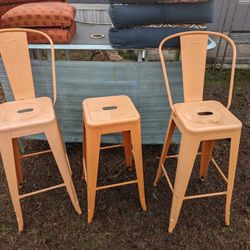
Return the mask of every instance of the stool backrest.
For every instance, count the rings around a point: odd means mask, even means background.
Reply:
[[[232,49],[232,62],[230,80],[228,100],[227,106],[228,110],[231,104],[235,71],[236,59],[236,47],[232,39],[225,35],[217,32],[205,31],[189,31],[175,34],[167,37],[161,41],[159,48],[160,59],[161,63],[168,96],[169,103],[172,110],[175,114],[168,77],[165,60],[163,52],[163,48],[168,41],[172,39],[180,39],[180,48],[182,68],[183,88],[184,102],[195,102],[203,100],[203,91],[205,78],[206,60],[207,54],[208,36],[211,35],[219,37],[227,42],[231,45]]]
[[[13,29],[0,29],[0,52],[13,94],[15,100],[20,100],[33,98],[35,97],[35,93],[30,57],[28,44],[27,33],[35,33],[39,34],[47,39],[50,45],[51,53],[52,76],[53,88],[53,101],[55,105],[56,99],[56,83],[55,60],[54,46],[50,37],[46,34],[37,30],[29,29],[11,28]]]

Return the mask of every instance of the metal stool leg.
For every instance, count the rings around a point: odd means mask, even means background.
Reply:
[[[18,224],[18,227],[19,231],[23,231],[24,226],[22,212],[19,197],[18,181],[17,176],[15,164],[15,159],[14,150],[11,138],[6,136],[7,137],[1,137],[1,143],[3,146],[1,148],[1,154],[4,168],[8,185],[10,193],[16,216]]]
[[[202,152],[201,159],[200,174],[200,178],[203,182],[207,174],[208,169],[210,160],[212,155],[212,153],[214,146],[215,141],[213,140],[209,140],[207,141],[203,141],[202,144]]]
[[[123,142],[124,146],[124,150],[126,165],[129,170],[132,170],[132,154],[131,139],[130,132],[128,131],[124,131],[126,132],[122,132]]]
[[[172,202],[170,215],[169,228],[168,230],[170,234],[171,233],[175,227],[177,222],[182,205],[191,173],[193,166],[197,153],[200,142],[196,139],[186,135],[182,135],[180,146],[179,156],[177,166],[175,181],[173,194],[172,198]]]
[[[14,151],[15,163],[17,178],[19,187],[22,186],[23,182],[23,178],[22,167],[20,155],[18,140],[19,139],[16,138],[12,139],[13,147]]]
[[[226,225],[229,225],[230,223],[230,209],[232,197],[233,188],[234,186],[234,181],[235,177],[236,169],[238,154],[239,147],[240,141],[240,137],[241,131],[236,132],[231,139],[230,152],[229,163],[228,176],[227,191],[226,202],[225,221]]]
[[[87,178],[87,185],[88,189],[87,193],[88,197],[88,223],[91,223],[94,215],[95,206],[96,192],[97,176],[98,172],[98,168],[100,149],[101,136],[100,135],[97,131],[89,129],[87,129],[86,134],[86,156]]]
[[[131,138],[133,150],[135,165],[137,178],[138,184],[139,193],[141,205],[144,211],[146,211],[147,210],[145,200],[144,182],[143,171],[142,151],[141,142],[141,133],[140,122],[137,122],[134,126],[134,127],[131,131]]]
[[[52,124],[45,129],[45,134],[53,154],[58,167],[64,182],[69,195],[73,205],[77,213],[80,214],[82,213],[77,197],[73,183],[71,175],[70,166],[68,165],[68,161],[66,155],[65,149],[63,143],[59,130],[56,120]]]
[[[82,148],[82,152],[83,156],[82,154],[83,168],[83,174],[82,178],[87,184],[87,174],[86,163],[87,161],[86,158],[87,160],[86,155],[86,131],[84,123],[83,124],[83,139]]]
[[[162,150],[161,157],[158,168],[156,176],[154,182],[153,186],[157,186],[157,185],[162,173],[162,165],[164,165],[166,159],[167,153],[168,153],[171,142],[171,141],[175,127],[176,127],[171,115],[169,122],[168,128],[166,133],[164,145]]]

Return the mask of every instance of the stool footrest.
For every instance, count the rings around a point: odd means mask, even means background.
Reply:
[[[21,159],[35,156],[48,153],[52,153],[53,152],[49,149],[50,150],[46,150],[33,153],[25,154],[21,155],[20,157]]]
[[[64,184],[66,183],[61,183],[63,184],[60,184],[47,188],[39,190],[25,194],[21,195],[19,195],[20,200],[21,199],[37,194],[44,192],[50,191],[51,190],[67,186]]]
[[[162,167],[161,165],[164,174],[168,183],[169,186],[173,194],[174,189],[169,177],[165,168],[163,164],[162,163]]]
[[[96,190],[100,190],[116,187],[126,185],[134,184],[138,183],[138,180],[133,180],[131,181],[118,183],[116,184],[107,185],[98,187],[96,187]]]
[[[210,158],[212,159],[210,159],[212,163],[218,171],[222,177],[225,182],[227,183],[228,181],[225,175],[213,157]],[[166,171],[164,167],[162,164],[162,168],[165,176],[167,179],[169,185],[171,189],[172,191],[173,189],[173,188],[168,176],[167,174],[166,176]],[[167,155],[166,154],[165,159],[170,159],[177,158],[180,156],[178,155]],[[201,154],[201,152],[199,152],[196,154],[200,156]],[[165,170],[165,173],[164,171]]]
[[[178,155],[166,155],[165,158],[166,159],[178,158],[180,156]],[[198,152],[197,155],[201,155],[201,152]]]
[[[227,191],[221,191],[223,192],[218,192],[202,194],[198,195],[185,196],[184,199],[184,200],[188,200],[193,199],[202,198],[216,196],[227,195]],[[174,188],[169,177],[167,172],[163,164],[162,163],[161,167],[163,171],[163,173],[166,179],[170,189],[171,189],[172,193],[174,193]],[[227,179],[218,165],[212,157],[211,156],[211,160],[214,165],[221,175],[226,182],[227,182]],[[178,157],[178,155],[174,155],[165,158],[174,158]]]
[[[203,198],[209,197],[216,196],[226,195],[227,193],[227,191],[221,191],[223,192],[218,192],[203,194],[198,195],[186,196],[185,195],[184,200],[188,200],[192,199]]]
[[[221,169],[217,163],[214,159],[215,158],[211,157],[211,161],[218,171],[222,177],[225,181],[227,184],[228,181],[226,177]]]
[[[100,150],[112,149],[113,148],[124,147],[124,145],[122,144],[118,144],[109,146],[100,147]]]

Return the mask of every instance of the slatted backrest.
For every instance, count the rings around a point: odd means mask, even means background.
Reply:
[[[57,94],[56,82],[55,59],[54,44],[50,37],[46,34],[40,31],[32,29],[13,28],[11,29],[0,29],[0,52],[13,94],[15,100],[19,100],[33,98],[35,97],[35,92],[32,74],[32,70],[31,65],[27,37],[27,33],[35,33],[40,35],[46,38],[50,44],[51,60],[52,79],[53,87],[53,102],[55,105]]]
[[[230,80],[229,89],[227,108],[229,109],[231,104],[233,91],[234,78],[235,74],[236,58],[236,47],[232,39],[225,35],[221,33],[209,31],[190,31],[176,34],[169,36],[162,40],[159,47],[159,52],[162,69],[167,91],[169,104],[173,112],[175,113],[168,77],[167,69],[163,52],[165,45],[169,40],[180,38],[181,55],[182,63],[183,84],[184,102],[188,102],[203,101],[203,93],[205,73],[206,64],[206,60],[208,40],[208,36],[211,35],[219,37],[227,42],[231,45],[232,51],[232,59]]]
[[[26,33],[22,32],[5,32],[0,34],[0,52],[13,94],[15,100],[29,99],[35,97],[35,93],[32,74],[29,52]]]

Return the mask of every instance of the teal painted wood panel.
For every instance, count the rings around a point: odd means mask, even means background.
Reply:
[[[94,62],[72,61],[56,61],[57,77],[57,87],[58,97],[55,109],[63,135],[65,142],[82,142],[82,100],[89,97],[107,96],[114,95],[126,95],[130,96],[141,115],[143,144],[162,144],[165,136],[170,110],[168,102],[160,64],[159,62]],[[32,61],[33,73],[37,96],[49,95],[50,97],[52,92],[50,63],[47,61]],[[178,102],[182,101],[182,76],[179,62],[172,62],[167,64],[174,100]],[[0,63],[0,78],[7,100],[12,100],[12,95],[2,63]],[[103,142],[110,143],[119,141],[120,137],[116,135],[104,137]],[[175,134],[173,141],[178,142],[178,134]]]

